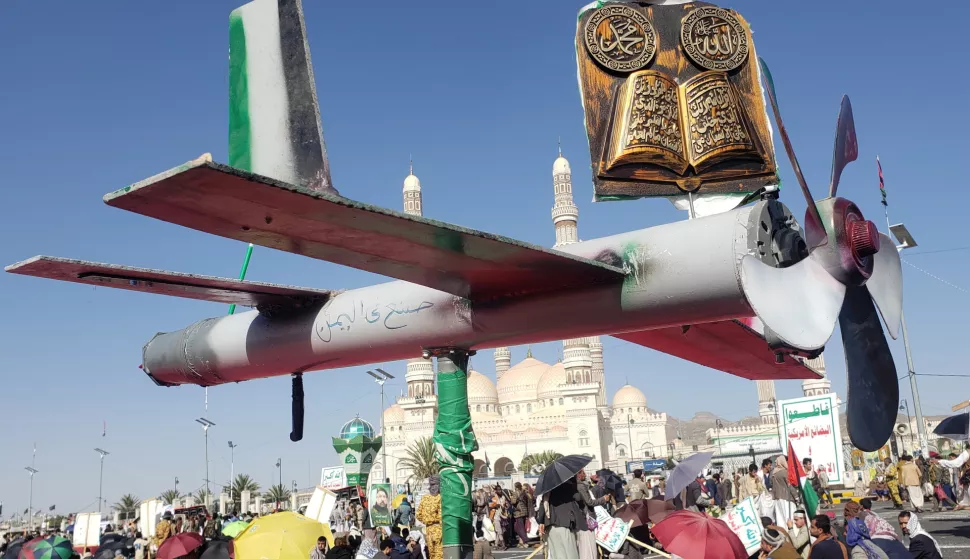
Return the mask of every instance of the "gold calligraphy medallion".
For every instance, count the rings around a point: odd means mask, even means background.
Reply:
[[[681,45],[690,59],[703,68],[710,70],[731,71],[743,64],[748,55],[750,41],[746,29],[730,10],[709,6],[695,9],[684,17],[681,27]]]
[[[656,33],[646,16],[631,7],[622,5],[608,5],[598,9],[590,18],[584,30],[585,45],[592,58],[607,69],[620,72],[630,72],[638,70],[646,66],[654,56],[657,44]]]

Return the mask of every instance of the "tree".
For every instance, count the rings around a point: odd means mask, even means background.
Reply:
[[[204,505],[206,502],[206,498],[211,495],[211,491],[203,487],[194,494],[193,496],[197,503]]]
[[[244,474],[237,474],[230,487],[223,487],[224,491],[231,494],[231,499],[234,504],[239,504],[241,500],[242,491],[249,491],[252,499],[257,496],[260,488],[259,484],[248,475]]]
[[[120,499],[113,507],[119,514],[121,518],[125,520],[135,518],[137,515],[140,499],[136,496],[132,494],[125,494]]]
[[[282,485],[277,484],[272,486],[264,496],[268,502],[277,503],[288,503],[290,499],[290,491]]]
[[[553,462],[558,459],[564,456],[557,452],[549,450],[534,454],[529,454],[523,457],[519,467],[520,471],[527,474],[536,474],[541,472]]]
[[[163,492],[160,496],[164,504],[169,505],[173,504],[173,503],[182,496],[176,489],[171,489]]]
[[[406,450],[406,456],[399,461],[399,466],[403,466],[412,472],[407,481],[415,480],[422,481],[433,475],[437,475],[440,471],[436,448],[432,437],[422,437],[413,442]]]

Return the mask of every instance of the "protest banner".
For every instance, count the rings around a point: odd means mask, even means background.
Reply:
[[[760,548],[762,537],[762,528],[753,498],[749,497],[742,501],[730,511],[720,517],[739,538],[748,553],[752,554]]]
[[[632,523],[628,523],[618,518],[611,517],[603,507],[597,506],[595,509],[597,523],[597,527],[595,531],[596,543],[613,553],[617,552],[628,535],[631,528]]]

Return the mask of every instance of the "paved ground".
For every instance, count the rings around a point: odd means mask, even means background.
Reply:
[[[970,511],[946,512],[937,513],[929,511],[920,516],[921,522],[926,530],[936,538],[942,549],[944,558],[963,558],[970,559]],[[898,528],[897,517],[898,513],[885,503],[876,503],[874,507],[877,513]],[[492,552],[495,556],[501,559],[525,559],[533,550],[511,550],[507,551]],[[648,559],[659,558],[656,554],[647,556]],[[841,514],[841,507],[837,506],[837,514]],[[541,553],[535,557],[541,559]]]

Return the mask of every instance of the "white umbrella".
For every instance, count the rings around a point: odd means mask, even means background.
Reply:
[[[665,500],[671,500],[677,497],[704,469],[708,464],[713,456],[713,452],[700,452],[689,457],[680,462],[668,476],[666,481]]]

